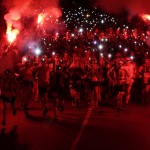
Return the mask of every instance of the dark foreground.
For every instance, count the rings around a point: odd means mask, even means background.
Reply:
[[[5,126],[0,125],[0,150],[150,150],[150,107],[149,105],[140,105],[131,103],[127,108],[119,113],[116,111],[115,107],[107,106],[103,106],[100,108],[90,108],[86,103],[82,101],[79,109],[76,109],[71,106],[71,102],[67,101],[65,104],[65,111],[58,114],[58,122],[52,121],[53,114],[50,110],[45,118],[42,114],[40,102],[32,102],[30,105],[29,115],[27,119],[22,110],[18,110],[16,116],[13,116],[10,111],[10,107],[8,107],[7,116],[7,125]],[[2,107],[0,102],[0,114],[2,111]],[[49,109],[52,107],[49,103]]]

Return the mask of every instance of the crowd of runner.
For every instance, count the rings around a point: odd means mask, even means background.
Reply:
[[[19,100],[21,107],[27,117],[28,115],[30,102],[34,100],[41,102],[42,114],[45,117],[49,111],[47,105],[49,102],[53,103],[54,120],[57,120],[57,111],[63,112],[66,100],[72,101],[72,108],[78,108],[81,101],[85,101],[90,106],[94,108],[99,108],[104,102],[112,101],[115,105],[115,110],[120,111],[131,102],[137,102],[148,103],[150,92],[150,52],[149,52],[147,28],[143,21],[139,17],[135,17],[129,25],[118,22],[116,22],[114,17],[112,17],[92,11],[85,11],[86,15],[79,14],[68,12],[67,13],[65,23],[68,24],[68,29],[60,29],[52,31],[49,29],[44,29],[42,25],[37,27],[30,25],[29,19],[27,25],[23,27],[21,32],[14,43],[7,46],[1,46],[0,59],[7,55],[11,55],[13,51],[21,58],[22,56],[22,61],[13,63],[13,68],[8,68],[0,77],[0,97],[3,107],[2,115],[3,117],[2,124],[6,125],[6,108],[8,103],[11,104],[13,115],[16,115],[15,101]],[[41,49],[42,53],[35,53],[37,49]],[[93,19],[89,19],[90,15],[94,15]],[[82,8],[77,8],[77,13],[80,9]]]
[[[28,108],[31,101],[36,100],[41,102],[42,106],[42,115],[45,116],[48,112],[47,103],[51,102],[53,105],[54,119],[57,119],[57,111],[63,112],[64,110],[65,100],[71,100],[73,108],[77,108],[80,106],[80,102],[84,100],[86,102],[93,108],[99,108],[105,100],[114,100],[115,105],[118,111],[119,111],[133,101],[135,102],[137,97],[135,93],[140,91],[141,93],[140,102],[148,103],[148,99],[150,91],[150,59],[147,57],[144,58],[144,63],[140,65],[137,65],[134,60],[134,59],[128,56],[124,57],[119,53],[117,53],[114,59],[107,59],[103,57],[97,57],[90,47],[88,47],[83,55],[74,51],[71,56],[66,53],[62,55],[55,54],[50,57],[45,55],[38,56],[31,61],[31,59],[23,57],[21,64],[17,64],[13,70],[7,69],[1,77],[0,84],[1,94],[0,98],[2,99],[3,105],[3,117],[2,124],[6,125],[6,106],[8,102],[12,105],[13,115],[16,115],[16,110],[15,103],[16,97],[20,96],[20,104],[24,111],[25,115],[28,115]]]

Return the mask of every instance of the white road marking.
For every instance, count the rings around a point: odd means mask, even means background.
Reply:
[[[88,110],[84,120],[83,119],[82,125],[80,129],[75,138],[75,139],[72,144],[70,150],[75,150],[77,145],[80,140],[86,126],[88,122],[92,112],[93,108],[91,106]]]

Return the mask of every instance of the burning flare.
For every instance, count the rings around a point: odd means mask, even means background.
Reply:
[[[39,24],[43,24],[44,19],[44,15],[43,14],[39,14],[38,16],[38,20],[37,23]]]
[[[150,14],[142,14],[141,16],[144,21],[150,21]]]
[[[20,31],[20,20],[21,16],[17,11],[11,10],[9,13],[4,16],[5,21],[6,19],[7,28],[6,33],[8,41],[9,42],[11,43],[14,42],[14,41],[19,33]]]
[[[13,30],[10,28],[8,28],[6,34],[7,34],[7,38],[10,43],[12,43],[16,38],[19,33],[19,30],[17,29],[13,29]]]

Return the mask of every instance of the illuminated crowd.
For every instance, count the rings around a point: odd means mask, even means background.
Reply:
[[[53,50],[54,51],[59,54],[61,54],[67,51],[71,55],[75,48],[77,48],[77,50],[82,49],[81,54],[84,54],[84,50],[88,47],[91,47],[93,51],[94,51],[99,55],[106,57],[115,57],[116,53],[119,52],[123,55],[129,55],[131,56],[137,54],[135,53],[140,53],[141,55],[145,55],[145,53],[149,53],[149,48],[147,44],[148,37],[146,24],[144,22],[139,16],[132,22],[126,24],[118,22],[120,21],[115,18],[105,14],[98,12],[94,9],[90,11],[80,7],[72,11],[64,12],[65,17],[65,21],[63,22],[66,26],[67,30],[55,31],[51,33],[43,29],[43,26],[39,27],[37,31],[38,35],[37,36],[41,39],[39,45],[50,54]]]
[[[106,100],[113,101],[118,112],[128,105],[137,98],[135,92],[141,93],[140,97],[138,102],[148,103],[150,88],[150,62],[149,47],[147,43],[148,38],[146,25],[144,25],[142,19],[138,18],[138,23],[122,24],[114,17],[100,13],[95,8],[93,11],[83,10],[80,6],[77,10],[66,12],[64,12],[65,18],[64,25],[65,23],[67,29],[50,31],[43,28],[43,24],[39,24],[35,31],[31,44],[27,42],[26,44],[21,47],[21,56],[22,60],[14,66],[13,70],[7,69],[1,77],[1,98],[3,102],[4,109],[3,114],[3,119],[2,123],[6,125],[6,104],[9,103],[11,104],[14,116],[16,113],[15,100],[19,95],[20,104],[26,116],[28,117],[29,113],[28,109],[31,101],[35,100],[41,102],[42,115],[45,116],[49,112],[47,105],[50,101],[53,105],[54,119],[57,120],[57,112],[63,112],[65,107],[65,101],[67,100],[71,101],[73,108],[79,108],[81,101],[83,101],[93,108],[99,108]],[[20,36],[24,35],[25,31]],[[31,36],[28,33],[27,36]],[[18,42],[21,40],[15,40]]]
[[[3,117],[6,118],[6,107],[7,103],[11,104],[14,116],[16,114],[15,101],[16,97],[20,96],[19,101],[22,109],[27,117],[29,113],[28,107],[29,108],[31,101],[35,100],[40,101],[42,105],[41,107],[43,116],[45,116],[48,112],[47,104],[52,103],[53,105],[54,119],[57,119],[57,112],[64,112],[65,101],[68,100],[72,103],[72,108],[80,108],[80,102],[83,101],[93,108],[99,108],[105,100],[113,101],[118,111],[122,110],[123,107],[126,106],[137,98],[135,92],[141,92],[140,102],[148,103],[148,99],[150,90],[150,65],[149,67],[150,61],[149,57],[144,57],[143,64],[138,66],[134,61],[134,57],[128,57],[130,56],[123,57],[121,53],[117,53],[114,59],[107,58],[101,57],[97,57],[90,47],[85,50],[85,55],[80,55],[79,51],[74,51],[71,56],[66,53],[60,55],[53,53],[49,57],[45,55],[33,57],[30,58],[26,56],[22,57],[22,63],[17,64],[13,71],[7,69],[1,79],[1,99],[3,100],[4,108]],[[2,124],[6,124],[6,120],[3,120]]]

